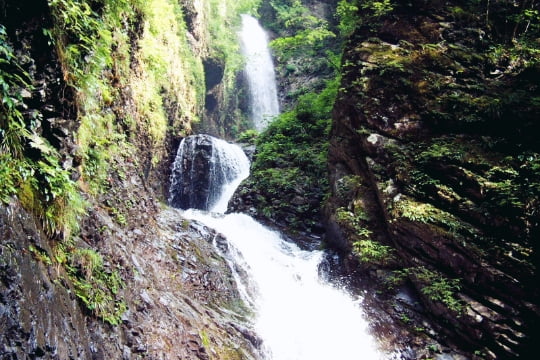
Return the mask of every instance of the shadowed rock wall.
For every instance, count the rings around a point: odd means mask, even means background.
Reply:
[[[446,338],[441,342],[476,356],[491,358],[529,358],[534,352],[540,314],[537,270],[538,266],[539,204],[538,142],[535,138],[539,130],[536,117],[540,109],[531,98],[538,98],[540,73],[539,65],[509,64],[502,58],[494,60],[490,49],[500,45],[511,47],[501,35],[485,28],[482,18],[461,2],[427,4],[416,1],[409,4],[396,4],[389,13],[362,21],[345,48],[342,88],[335,106],[329,160],[332,195],[326,207],[327,242],[349,256],[347,267],[378,284],[378,289],[390,294],[396,291],[396,281],[411,285],[426,310],[424,314]],[[389,252],[377,258],[368,252],[367,245]],[[456,7],[465,7],[467,16],[456,16]]]

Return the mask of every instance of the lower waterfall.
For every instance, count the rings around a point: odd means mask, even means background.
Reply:
[[[304,251],[292,243],[285,241],[280,234],[265,227],[247,215],[236,213],[223,215],[226,205],[245,173],[237,171],[237,180],[227,180],[210,172],[206,175],[211,182],[218,181],[208,188],[220,193],[210,196],[217,199],[215,203],[226,204],[219,209],[214,207],[212,212],[191,209],[184,211],[184,217],[201,222],[225,236],[229,245],[228,259],[231,263],[231,269],[238,274],[238,267],[246,276],[236,276],[238,287],[247,305],[254,310],[253,328],[263,341],[264,360],[328,360],[332,359],[357,360],[383,359],[382,353],[377,350],[376,340],[370,335],[359,303],[343,291],[320,278],[318,269],[323,255],[323,251]],[[187,164],[190,160],[184,158],[188,152],[179,152],[175,164]],[[180,174],[176,170],[172,175],[171,183],[173,187],[185,183],[174,178]],[[213,150],[232,156],[244,156],[235,151],[225,151]],[[213,146],[235,146],[222,141],[212,141]],[[239,161],[227,158],[224,162],[234,167]],[[189,191],[196,191],[197,183],[189,185]],[[183,191],[171,187],[171,194]],[[189,167],[190,171],[198,172]],[[207,206],[201,208],[206,211]]]
[[[182,209],[193,208],[218,212],[225,212],[227,208],[227,202],[240,182],[249,175],[249,161],[242,149],[238,146],[205,134],[191,136],[184,138],[179,146],[171,174],[171,184],[169,192],[169,204],[174,207]]]

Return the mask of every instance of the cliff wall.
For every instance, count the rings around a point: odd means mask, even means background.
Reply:
[[[538,127],[540,70],[537,56],[538,26],[527,28],[526,22],[505,23],[504,18],[517,10],[510,4],[499,2],[486,10],[464,1],[387,3],[349,1],[348,18],[354,29],[344,51],[342,66],[342,84],[334,109],[329,154],[331,196],[326,206],[327,242],[347,255],[346,267],[383,294],[385,306],[413,334],[432,336],[421,321],[411,321],[419,313],[445,337],[441,346],[432,347],[426,356],[436,356],[447,346],[466,352],[469,358],[531,358],[537,340],[539,315],[538,260],[539,212]],[[412,288],[414,302],[402,294]]]
[[[221,30],[224,35],[235,32],[231,18],[252,6],[246,2],[153,0],[149,1],[104,0],[100,1],[45,0],[41,1],[1,1],[0,6],[0,70],[2,89],[0,160],[0,222],[0,358],[87,359],[181,358],[186,359],[254,359],[259,340],[245,327],[244,312],[229,269],[212,244],[217,235],[198,225],[183,221],[179,212],[161,209],[168,196],[168,178],[175,147],[205,115],[205,99],[210,86],[223,86],[220,79],[210,81],[206,65],[218,50],[231,53],[235,49],[210,45],[217,36],[212,24],[228,24]],[[235,68],[228,59],[220,60],[224,69]],[[226,102],[226,97],[218,94],[216,100]]]

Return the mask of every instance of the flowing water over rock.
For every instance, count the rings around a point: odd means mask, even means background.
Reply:
[[[241,214],[221,215],[226,211],[228,202],[239,183],[249,175],[249,161],[239,147],[205,135],[185,138],[178,149],[171,180],[170,205],[184,209],[193,208],[184,212],[185,217],[198,221],[219,232],[226,238],[226,243],[221,236],[215,245],[228,260],[244,302],[253,310],[253,328],[262,340],[261,351],[265,360],[382,359],[382,353],[377,350],[376,342],[369,334],[359,302],[319,277],[319,266],[323,256],[322,251],[305,251],[284,240],[280,234],[265,227],[247,215]],[[261,131],[279,111],[272,59],[268,50],[266,34],[254,18],[243,14],[241,37],[251,95],[254,126]]]
[[[202,210],[212,208],[215,212],[211,213],[191,209],[183,213],[185,217],[201,222],[225,236],[228,249],[223,254],[228,260],[236,278],[238,288],[246,303],[252,307],[254,314],[253,327],[263,341],[262,348],[266,360],[383,359],[374,340],[369,334],[359,303],[344,292],[321,279],[318,270],[323,255],[322,251],[305,251],[284,240],[279,233],[270,230],[244,214],[230,214],[225,216],[216,212],[224,212],[223,206],[209,206],[203,202]],[[181,186],[191,179],[198,180],[184,189],[171,188],[171,194],[182,193],[189,191],[204,193],[206,198],[214,199],[214,204],[226,204],[239,183],[247,175],[242,171],[237,171],[237,164],[244,163],[244,155],[227,149],[233,145],[207,137],[189,139],[179,151],[171,186]],[[212,166],[201,166],[195,170],[185,164],[196,163],[211,158]],[[211,168],[222,169],[217,173],[236,174],[236,179],[216,174]],[[205,154],[221,154],[215,157],[200,154],[196,147],[199,141]],[[183,175],[180,169],[188,169],[188,176]],[[210,173],[205,176],[203,172],[209,169]],[[188,153],[196,158],[189,160]],[[204,189],[197,189],[203,183]],[[225,245],[216,244],[220,249]]]
[[[242,28],[240,33],[241,47],[242,53],[245,59],[245,71],[249,87],[251,111],[252,119],[255,129],[259,131],[263,130],[274,117],[279,114],[279,105],[277,95],[277,90],[274,67],[268,44],[268,36],[255,18],[244,14],[242,17]]]
[[[222,140],[206,135],[195,135],[183,139],[178,149],[171,176],[171,185],[169,195],[169,204],[174,207],[184,209],[193,208],[218,212],[225,212],[228,200],[241,181],[249,175],[249,161],[240,147]]]
[[[280,234],[265,227],[245,214],[231,214],[220,216],[189,210],[184,216],[200,221],[224,235],[234,251],[229,251],[233,263],[232,269],[241,268],[248,277],[236,276],[243,281],[239,286],[248,303],[254,304],[255,315],[254,328],[263,341],[263,349],[266,359],[278,360],[383,359],[382,355],[378,351],[374,340],[367,331],[368,327],[359,304],[344,292],[319,278],[318,267],[323,255],[322,251],[303,251],[294,244],[284,241]]]

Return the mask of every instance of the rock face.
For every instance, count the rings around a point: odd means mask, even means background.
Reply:
[[[540,110],[529,98],[538,98],[540,73],[538,66],[509,65],[504,59],[493,60],[489,48],[499,42],[502,31],[488,34],[481,20],[473,15],[467,18],[456,16],[456,8],[431,3],[429,9],[419,1],[397,6],[386,15],[371,18],[370,25],[359,26],[345,49],[342,90],[335,106],[329,158],[332,195],[326,206],[327,242],[347,255],[346,267],[377,284],[379,290],[390,295],[389,303],[398,303],[398,297],[390,297],[394,290],[409,284],[424,307],[429,322],[446,337],[441,343],[483,358],[531,358],[537,339],[540,312],[539,307],[538,269],[539,201],[538,143],[533,136],[540,130],[535,119]]]
[[[244,318],[245,314],[229,268],[221,256],[217,254],[212,242],[219,236],[200,224],[186,222],[175,209],[160,212],[157,226],[138,227],[130,230],[121,227],[100,211],[93,212],[85,225],[89,229],[97,225],[109,228],[98,237],[83,230],[83,235],[112,263],[123,264],[121,274],[124,284],[120,292],[128,310],[123,314],[121,325],[113,327],[93,317],[81,307],[70,279],[56,261],[57,253],[34,225],[32,216],[25,212],[17,203],[0,207],[0,319],[0,353],[8,358],[21,359],[30,357],[50,359],[55,358],[102,359],[170,358],[174,355],[186,359],[254,359],[259,341],[248,328]],[[114,233],[114,241],[103,241]],[[222,251],[227,249],[226,245],[221,245]]]
[[[62,273],[56,269],[36,260],[35,256],[52,253],[50,246],[46,243],[34,224],[31,216],[15,204],[8,207],[0,206],[0,320],[0,351],[2,358],[23,359],[28,357],[37,358],[69,358],[92,359],[92,349],[95,345],[90,332],[85,323],[85,317],[75,297],[71,292],[72,288],[62,286]]]
[[[240,148],[224,141],[207,135],[195,135],[185,138],[180,144],[172,171],[169,204],[174,207],[184,209],[194,208],[204,210],[210,210],[214,207],[221,197],[223,186],[229,184],[242,174],[246,176],[249,169],[249,163],[246,156]]]
[[[211,188],[212,183],[210,178],[212,162],[213,149],[212,138],[209,136],[191,136],[183,140],[178,149],[177,156],[173,168],[171,185],[169,203],[175,207],[184,209],[193,208],[207,210],[209,209],[209,205],[215,201],[216,189]]]
[[[80,23],[92,22],[98,15],[90,12],[111,10],[96,3],[84,11],[78,6],[89,2],[67,1],[55,5],[68,7],[71,15],[77,16],[80,34],[72,32],[53,46],[48,30],[54,27],[50,1],[1,1],[0,6],[0,23],[6,26],[7,42],[0,45],[12,47],[22,69],[27,73],[33,87],[21,91],[21,101],[17,104],[27,127],[37,134],[25,142],[35,141],[20,155],[29,161],[42,162],[44,153],[58,159],[58,169],[55,162],[45,164],[52,174],[44,173],[37,184],[57,183],[46,176],[61,175],[61,182],[74,181],[75,191],[82,193],[81,204],[84,213],[77,217],[76,231],[69,234],[47,229],[48,217],[60,217],[44,211],[51,200],[34,197],[22,180],[33,180],[33,173],[26,173],[14,183],[23,190],[0,200],[0,359],[38,359],[255,359],[260,341],[246,325],[246,314],[227,264],[214,248],[213,241],[219,241],[224,252],[224,239],[200,225],[183,220],[178,211],[160,208],[156,200],[168,187],[166,174],[170,163],[160,156],[173,142],[164,139],[158,152],[141,125],[127,126],[125,121],[138,115],[133,92],[118,65],[119,57],[97,64],[103,68],[98,99],[83,89],[72,87],[72,69],[55,55],[64,42],[103,36],[110,40],[111,33],[96,34],[80,30]],[[106,129],[106,144],[126,144],[128,137],[130,146],[107,158],[108,167],[98,188],[90,189],[88,179],[99,177],[99,159],[80,152],[81,135],[74,139],[82,120],[77,113],[86,101],[96,105],[91,115],[111,117],[114,123]],[[117,49],[116,36],[131,46],[129,50],[121,50],[123,59],[130,61],[129,74],[139,73],[141,61],[137,53],[143,25],[141,13],[132,13],[121,18],[127,29],[119,29],[110,48]],[[172,101],[152,107],[152,111],[165,110],[170,121],[182,110],[177,97]],[[100,140],[91,135],[90,154],[99,155]],[[78,71],[83,73],[93,54],[88,54]],[[2,137],[1,159],[11,156],[5,151]],[[59,199],[63,194],[51,193],[50,197]],[[99,128],[102,124],[97,121],[89,127]],[[2,134],[5,129],[2,106]],[[208,3],[196,0],[199,7]],[[179,136],[168,132],[167,138]]]

